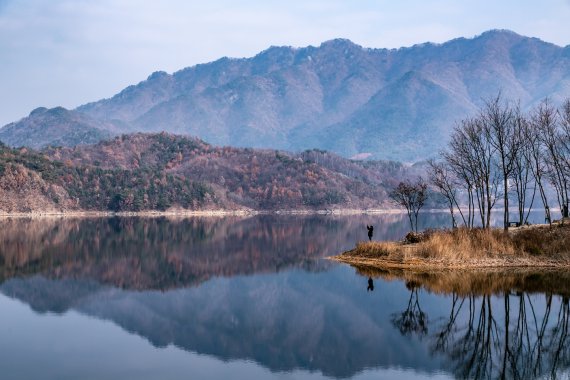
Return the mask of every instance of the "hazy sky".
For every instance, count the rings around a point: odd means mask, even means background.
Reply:
[[[460,36],[471,37],[490,29],[510,29],[520,34],[536,37],[563,46],[570,44],[570,0],[298,0],[277,1],[268,0],[24,0],[0,0],[0,125],[19,119],[38,106],[52,107],[59,105],[69,108],[113,95],[128,85],[137,83],[158,69],[171,73],[185,67],[214,60],[223,56],[248,57],[272,45],[288,45],[295,46],[318,45],[323,41],[338,37],[347,38],[363,46],[395,48],[428,41],[441,42]]]

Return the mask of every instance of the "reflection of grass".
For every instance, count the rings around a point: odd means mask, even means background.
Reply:
[[[454,269],[424,270],[412,269],[390,268],[381,269],[368,266],[356,266],[357,272],[363,276],[381,278],[388,281],[402,280],[417,287],[421,287],[433,293],[446,294],[456,294],[460,296],[476,295],[499,294],[514,292],[537,293],[557,294],[566,296],[570,295],[570,271],[555,269],[540,269],[522,268],[505,270],[501,269]]]
[[[356,248],[336,257],[340,261],[357,264],[365,264],[383,267],[490,267],[513,266],[570,266],[570,225],[564,225],[523,227],[508,232],[498,229],[475,229],[433,230],[412,238],[420,242],[412,244],[401,242],[362,242],[357,244]]]

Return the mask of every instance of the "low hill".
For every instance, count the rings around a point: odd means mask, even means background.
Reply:
[[[120,169],[103,169],[92,166],[75,166],[69,162],[65,163],[49,159],[45,154],[24,148],[12,149],[4,145],[0,145],[0,212],[53,212],[90,210],[95,211],[118,211],[163,210],[174,205],[189,209],[220,208],[212,189],[204,184],[164,172],[147,169],[124,170]]]
[[[282,151],[212,146],[198,139],[166,134],[138,134],[122,136],[95,144],[72,147],[51,147],[39,152],[26,149],[12,149],[6,146],[0,147],[0,210],[7,212],[21,212],[51,210],[134,211],[179,209],[194,210],[223,209],[278,210],[309,210],[387,208],[392,207],[387,198],[387,189],[400,179],[413,174],[414,169],[395,162],[349,160],[325,151],[313,150],[295,154]],[[25,182],[39,201],[30,203],[20,196],[18,191],[27,188],[21,184]],[[18,173],[23,179],[17,181],[12,173]]]

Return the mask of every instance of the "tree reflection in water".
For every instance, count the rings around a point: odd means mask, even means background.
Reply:
[[[415,335],[421,338],[425,336],[430,342],[430,350],[433,355],[440,355],[447,359],[446,364],[458,379],[529,379],[541,377],[556,378],[570,367],[570,348],[568,344],[568,329],[570,313],[570,304],[564,282],[557,291],[553,284],[558,273],[548,273],[488,274],[482,273],[448,279],[434,274],[426,275],[411,274],[404,271],[375,271],[376,276],[391,280],[404,277],[410,296],[406,309],[393,315],[392,322],[402,335]],[[421,310],[419,292],[422,287],[431,292],[444,293],[451,295],[449,315],[429,325],[426,313]],[[486,282],[489,286],[487,290],[473,285]],[[464,290],[471,285],[478,290],[470,293]],[[359,268],[359,272],[372,275],[370,270]],[[541,282],[548,291],[539,290]],[[493,283],[492,277],[502,281]],[[513,287],[506,291],[508,282]]]
[[[438,330],[432,352],[440,352],[449,357],[454,365],[454,372],[458,377],[478,379],[489,378],[514,379],[527,379],[547,375],[554,379],[559,371],[568,367],[570,354],[565,344],[568,336],[568,327],[569,305],[567,297],[563,297],[558,304],[558,317],[551,321],[551,313],[553,302],[553,294],[544,295],[546,306],[541,314],[537,313],[532,297],[521,292],[503,295],[504,313],[502,321],[494,317],[490,294],[481,297],[471,296],[459,299],[454,293],[449,321]],[[468,313],[467,323],[460,324],[457,315],[463,310]]]
[[[398,328],[402,335],[408,335],[415,334],[421,337],[428,333],[427,320],[427,314],[423,312],[420,306],[418,291],[419,287],[412,281],[406,282],[406,287],[410,292],[410,296],[406,310],[401,313],[396,313],[392,315],[392,323]]]

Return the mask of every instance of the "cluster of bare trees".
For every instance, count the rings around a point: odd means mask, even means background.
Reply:
[[[475,117],[463,120],[455,127],[447,150],[441,153],[441,161],[430,161],[429,179],[435,190],[443,195],[451,214],[453,225],[457,225],[459,219],[466,227],[473,227],[477,220],[484,228],[489,228],[491,223],[491,211],[500,201],[504,206],[504,229],[509,228],[509,201],[513,200],[517,208],[517,224],[526,223],[538,193],[542,202],[547,220],[551,221],[549,202],[546,190],[549,184],[555,191],[562,216],[568,216],[568,178],[570,174],[570,98],[557,109],[547,98],[528,113],[523,113],[518,104],[506,101],[500,95],[486,102]]]

